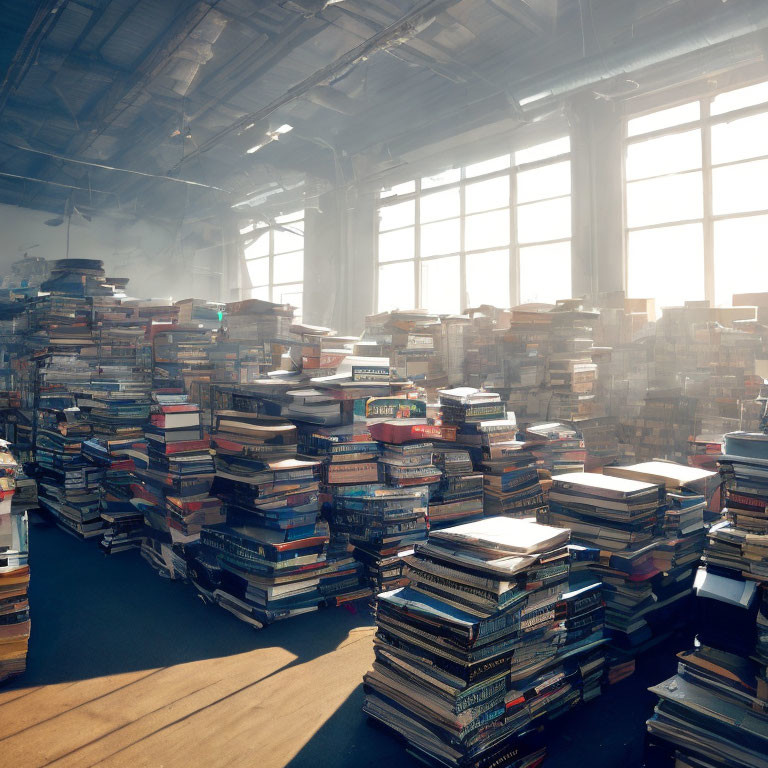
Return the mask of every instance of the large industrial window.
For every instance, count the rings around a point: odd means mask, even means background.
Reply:
[[[246,265],[251,283],[250,297],[295,306],[298,319],[302,315],[303,295],[304,240],[304,210],[276,217],[269,223],[255,222],[241,230]]]
[[[418,306],[437,313],[454,313],[485,303],[504,308],[519,302],[554,301],[571,295],[571,183],[569,138],[563,138],[429,177],[412,180],[380,192],[377,250],[377,311]]]
[[[680,305],[686,300],[708,299],[718,306],[730,305],[734,293],[768,290],[768,146],[768,83],[760,83],[634,118],[628,119],[625,162],[626,204],[627,291],[630,297],[656,297],[658,307]]]

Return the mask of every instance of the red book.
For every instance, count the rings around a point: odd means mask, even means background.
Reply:
[[[168,443],[158,443],[156,448],[166,455],[170,455],[178,453],[208,449],[210,446],[209,440],[205,439],[201,440],[193,440]]]
[[[456,441],[457,427],[453,426],[435,425],[420,423],[414,424],[405,419],[375,423],[370,426],[371,436],[378,441],[399,444],[416,440],[431,440]]]

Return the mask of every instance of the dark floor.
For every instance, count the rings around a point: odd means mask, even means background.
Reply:
[[[94,543],[82,543],[51,527],[37,525],[31,526],[31,597],[33,628],[27,673],[9,688],[0,689],[0,724],[6,716],[32,722],[21,731],[42,727],[43,718],[25,710],[48,698],[48,712],[37,752],[13,764],[17,767],[45,765],[66,756],[69,765],[176,764],[158,753],[158,745],[172,744],[175,730],[187,726],[182,744],[192,750],[182,765],[254,764],[245,758],[248,724],[240,725],[237,716],[248,705],[248,690],[260,705],[253,721],[262,756],[257,765],[288,765],[294,768],[329,766],[415,766],[397,741],[367,723],[361,712],[362,692],[358,682],[371,661],[371,617],[367,607],[355,611],[332,609],[282,622],[262,631],[254,631],[220,610],[203,606],[189,586],[159,579],[134,551],[105,558]],[[56,748],[57,731],[50,731],[52,719],[70,730],[71,705],[60,692],[76,682],[157,669],[169,676],[178,664],[212,677],[184,698],[220,683],[224,667],[230,676],[245,675],[270,658],[290,659],[256,680],[209,699],[183,716],[169,719],[114,746],[115,734],[137,726],[126,712],[116,726],[105,730],[59,753]],[[653,699],[645,688],[674,673],[676,644],[670,643],[641,658],[636,675],[606,690],[601,698],[552,724],[547,768],[571,768],[588,760],[590,768],[631,768],[643,765],[644,722],[652,711]],[[242,751],[235,733],[227,742],[228,759],[204,756],[207,734],[199,733],[200,750],[194,749],[195,722],[202,727],[206,714],[214,722],[241,729]],[[156,704],[149,714],[179,708],[181,699]],[[104,717],[118,687],[113,687],[95,697],[104,700]],[[270,732],[266,725],[285,715],[289,724]],[[12,727],[4,738],[0,728],[0,747],[21,732]],[[265,722],[257,721],[263,710],[273,708]],[[44,686],[24,697],[20,690]],[[115,706],[125,710],[124,699],[115,699]],[[142,743],[153,757],[142,757]]]

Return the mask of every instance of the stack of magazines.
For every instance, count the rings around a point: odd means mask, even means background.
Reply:
[[[600,693],[600,679],[604,668],[603,611],[599,585],[593,584],[575,592],[569,591],[569,532],[523,520],[495,517],[431,533],[427,542],[415,545],[415,553],[406,559],[410,586],[377,596],[374,666],[364,679],[366,714],[403,737],[409,749],[429,765],[479,766],[484,765],[535,765],[544,756],[540,745],[530,753],[526,748],[529,733],[549,720]]]

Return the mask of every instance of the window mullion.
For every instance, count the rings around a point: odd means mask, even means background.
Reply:
[[[459,230],[459,248],[460,283],[459,287],[460,303],[459,311],[462,312],[468,307],[468,300],[466,286],[466,245],[465,241],[466,215],[466,202],[465,198],[466,190],[466,181],[464,169],[462,169],[462,178],[460,187]]]
[[[521,299],[520,282],[520,251],[517,233],[517,169],[514,165],[510,170],[510,213],[509,217],[510,227],[510,235],[509,239],[510,245],[509,294],[510,306],[514,306],[520,303]]]
[[[421,224],[420,205],[422,192],[421,183],[421,179],[416,179],[416,191],[414,215],[414,258],[413,262],[414,272],[414,297],[416,308],[422,308],[421,262],[420,235],[422,223]]]
[[[702,124],[701,133],[702,160],[703,212],[704,221],[703,227],[705,297],[714,307],[715,299],[714,246],[714,235],[712,183],[711,128],[709,119],[711,99],[703,99],[701,105]]]

